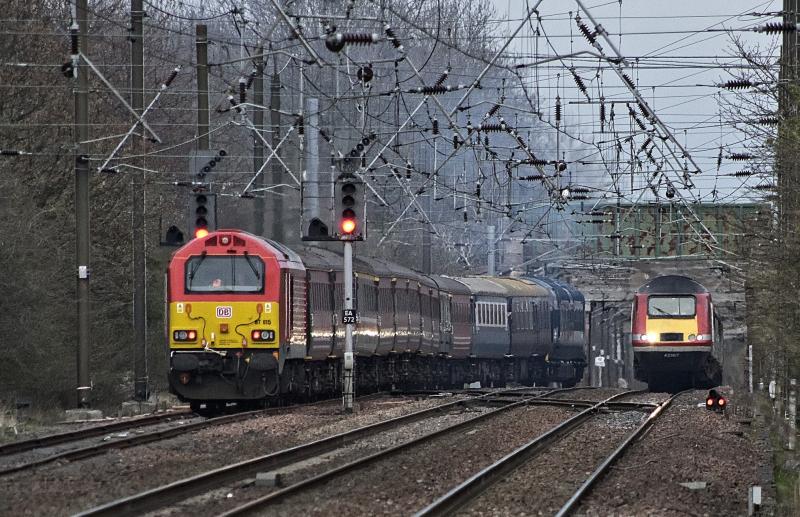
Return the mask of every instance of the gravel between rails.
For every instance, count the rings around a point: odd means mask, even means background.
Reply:
[[[696,405],[703,403],[707,392],[698,390],[679,396],[658,420],[644,437],[629,449],[594,488],[575,514],[594,517],[607,516],[623,517],[656,516],[674,517],[687,515],[718,516],[747,515],[748,487],[754,485],[762,485],[765,501],[771,500],[772,488],[763,484],[759,473],[763,465],[771,465],[770,454],[751,429],[722,414],[709,411]],[[706,488],[692,490],[678,484],[693,481],[707,482]]]
[[[53,463],[35,469],[0,477],[0,515],[67,515],[215,468],[303,443],[326,436],[456,400],[461,397],[415,400],[407,398],[387,397],[360,401],[356,414],[343,414],[337,404],[295,407],[287,412],[209,428],[170,439],[132,448],[111,451],[103,455],[72,463]]]
[[[574,411],[562,408],[542,406],[526,406],[508,412],[453,435],[445,435],[398,455],[336,478],[322,486],[264,509],[262,515],[407,515],[422,508],[468,477],[534,437],[542,433],[573,415]]]
[[[342,464],[348,463],[432,432],[451,426],[492,410],[492,408],[472,405],[463,407],[371,436],[345,447],[320,456],[278,469],[281,476],[282,486],[287,486],[316,475]],[[147,514],[153,516],[191,515],[195,516],[216,515],[255,498],[262,496],[277,489],[255,486],[252,478],[243,481],[232,487],[224,487],[211,493],[187,500],[171,508]]]
[[[561,392],[550,395],[544,398],[560,399],[577,400],[599,402],[617,394],[618,394],[628,390],[617,388],[580,388],[580,387],[570,391]],[[629,399],[621,399],[626,401]]]
[[[164,430],[203,420],[199,415],[188,414],[181,418],[176,415],[174,420],[161,422],[125,430],[110,432],[104,435],[81,439],[77,439],[60,444],[38,448],[23,452],[0,457],[0,470],[14,466],[31,462],[64,452],[92,446],[107,441],[116,441],[122,438],[142,434]]]
[[[467,507],[460,510],[457,514],[474,517],[493,516],[554,515],[602,460],[644,419],[645,415],[637,410],[596,415],[572,431],[568,436],[546,449],[496,484]]]

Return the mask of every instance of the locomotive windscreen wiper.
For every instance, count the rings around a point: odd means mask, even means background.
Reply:
[[[191,280],[193,279],[195,274],[206,257],[208,252],[204,251],[203,251],[199,260],[198,260],[190,271],[189,275],[190,283],[191,285]]]
[[[247,251],[244,251],[244,256],[250,266],[256,277],[256,278],[260,280],[260,273],[259,273]]]

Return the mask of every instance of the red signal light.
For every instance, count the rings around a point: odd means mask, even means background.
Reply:
[[[345,218],[340,222],[340,227],[342,234],[350,235],[355,231],[356,227],[356,221],[351,218]]]
[[[706,401],[706,405],[710,407],[714,405],[714,399],[712,398],[708,398]]]
[[[720,397],[717,402],[719,406],[724,406],[726,404],[726,400],[724,398]]]
[[[195,231],[195,238],[199,238],[206,237],[209,233],[209,231],[205,228],[197,228]]]

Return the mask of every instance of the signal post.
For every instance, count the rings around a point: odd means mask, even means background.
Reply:
[[[342,322],[345,326],[345,347],[343,361],[343,405],[345,412],[353,412],[355,356],[353,348],[353,325],[358,321],[353,305],[353,241],[364,240],[365,203],[364,198],[364,183],[353,174],[349,173],[343,173],[337,178],[335,188],[336,196],[338,224],[337,238],[344,242],[344,291],[345,295]]]

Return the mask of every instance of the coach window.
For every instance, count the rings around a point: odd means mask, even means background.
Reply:
[[[187,293],[260,293],[264,291],[264,264],[261,258],[249,255],[221,256],[200,255],[192,257],[187,261],[185,271],[185,289]]]
[[[648,315],[655,318],[662,317],[693,317],[695,314],[695,298],[692,296],[650,296],[648,299]]]

